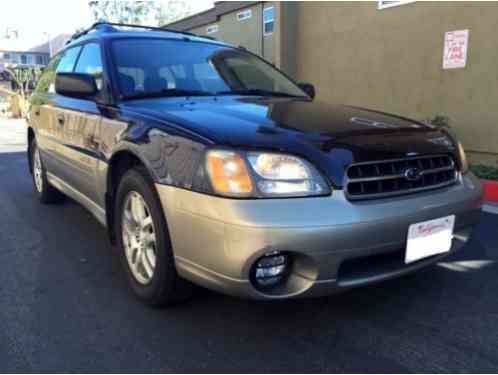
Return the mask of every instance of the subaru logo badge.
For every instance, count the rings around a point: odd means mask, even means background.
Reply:
[[[412,167],[414,168],[406,168],[408,169],[404,170],[403,175],[407,181],[418,181],[422,176],[422,171],[418,168]]]

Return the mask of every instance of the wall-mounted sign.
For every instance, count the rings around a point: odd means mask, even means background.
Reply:
[[[468,44],[469,30],[458,30],[458,31],[445,32],[444,44],[443,65],[443,69],[464,68],[466,65]]]

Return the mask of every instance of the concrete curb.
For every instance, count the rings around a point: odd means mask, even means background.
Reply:
[[[491,202],[485,202],[482,208],[483,211],[487,213],[496,214],[498,214],[498,204]]]

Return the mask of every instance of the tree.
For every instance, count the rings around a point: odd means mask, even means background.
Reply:
[[[35,83],[41,74],[41,70],[38,68],[14,67],[12,68],[6,68],[5,70],[10,76],[12,81],[13,91],[0,88],[0,90],[10,95],[11,108],[14,106],[16,114],[22,117],[26,117],[29,109],[29,101],[28,99],[29,93],[34,87]]]
[[[159,1],[155,8],[155,15],[154,13],[155,21],[157,26],[163,26],[167,24],[188,16],[193,13],[193,10],[190,2],[179,0],[172,0],[168,1]]]
[[[92,11],[96,21],[104,21],[120,23],[137,24],[142,24],[147,21],[150,12],[154,5],[154,1],[148,0],[146,1],[89,1],[88,4]]]
[[[88,4],[92,11],[96,21],[103,21],[143,25],[163,26],[178,19],[188,16],[192,13],[191,3],[183,0],[165,0],[127,1],[89,1]]]

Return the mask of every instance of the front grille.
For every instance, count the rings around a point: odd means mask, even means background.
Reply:
[[[457,172],[453,158],[447,155],[436,155],[402,159],[360,163],[351,165],[346,169],[345,188],[346,196],[351,200],[380,198],[385,197],[412,193],[427,190],[439,188],[455,183],[457,178]]]

